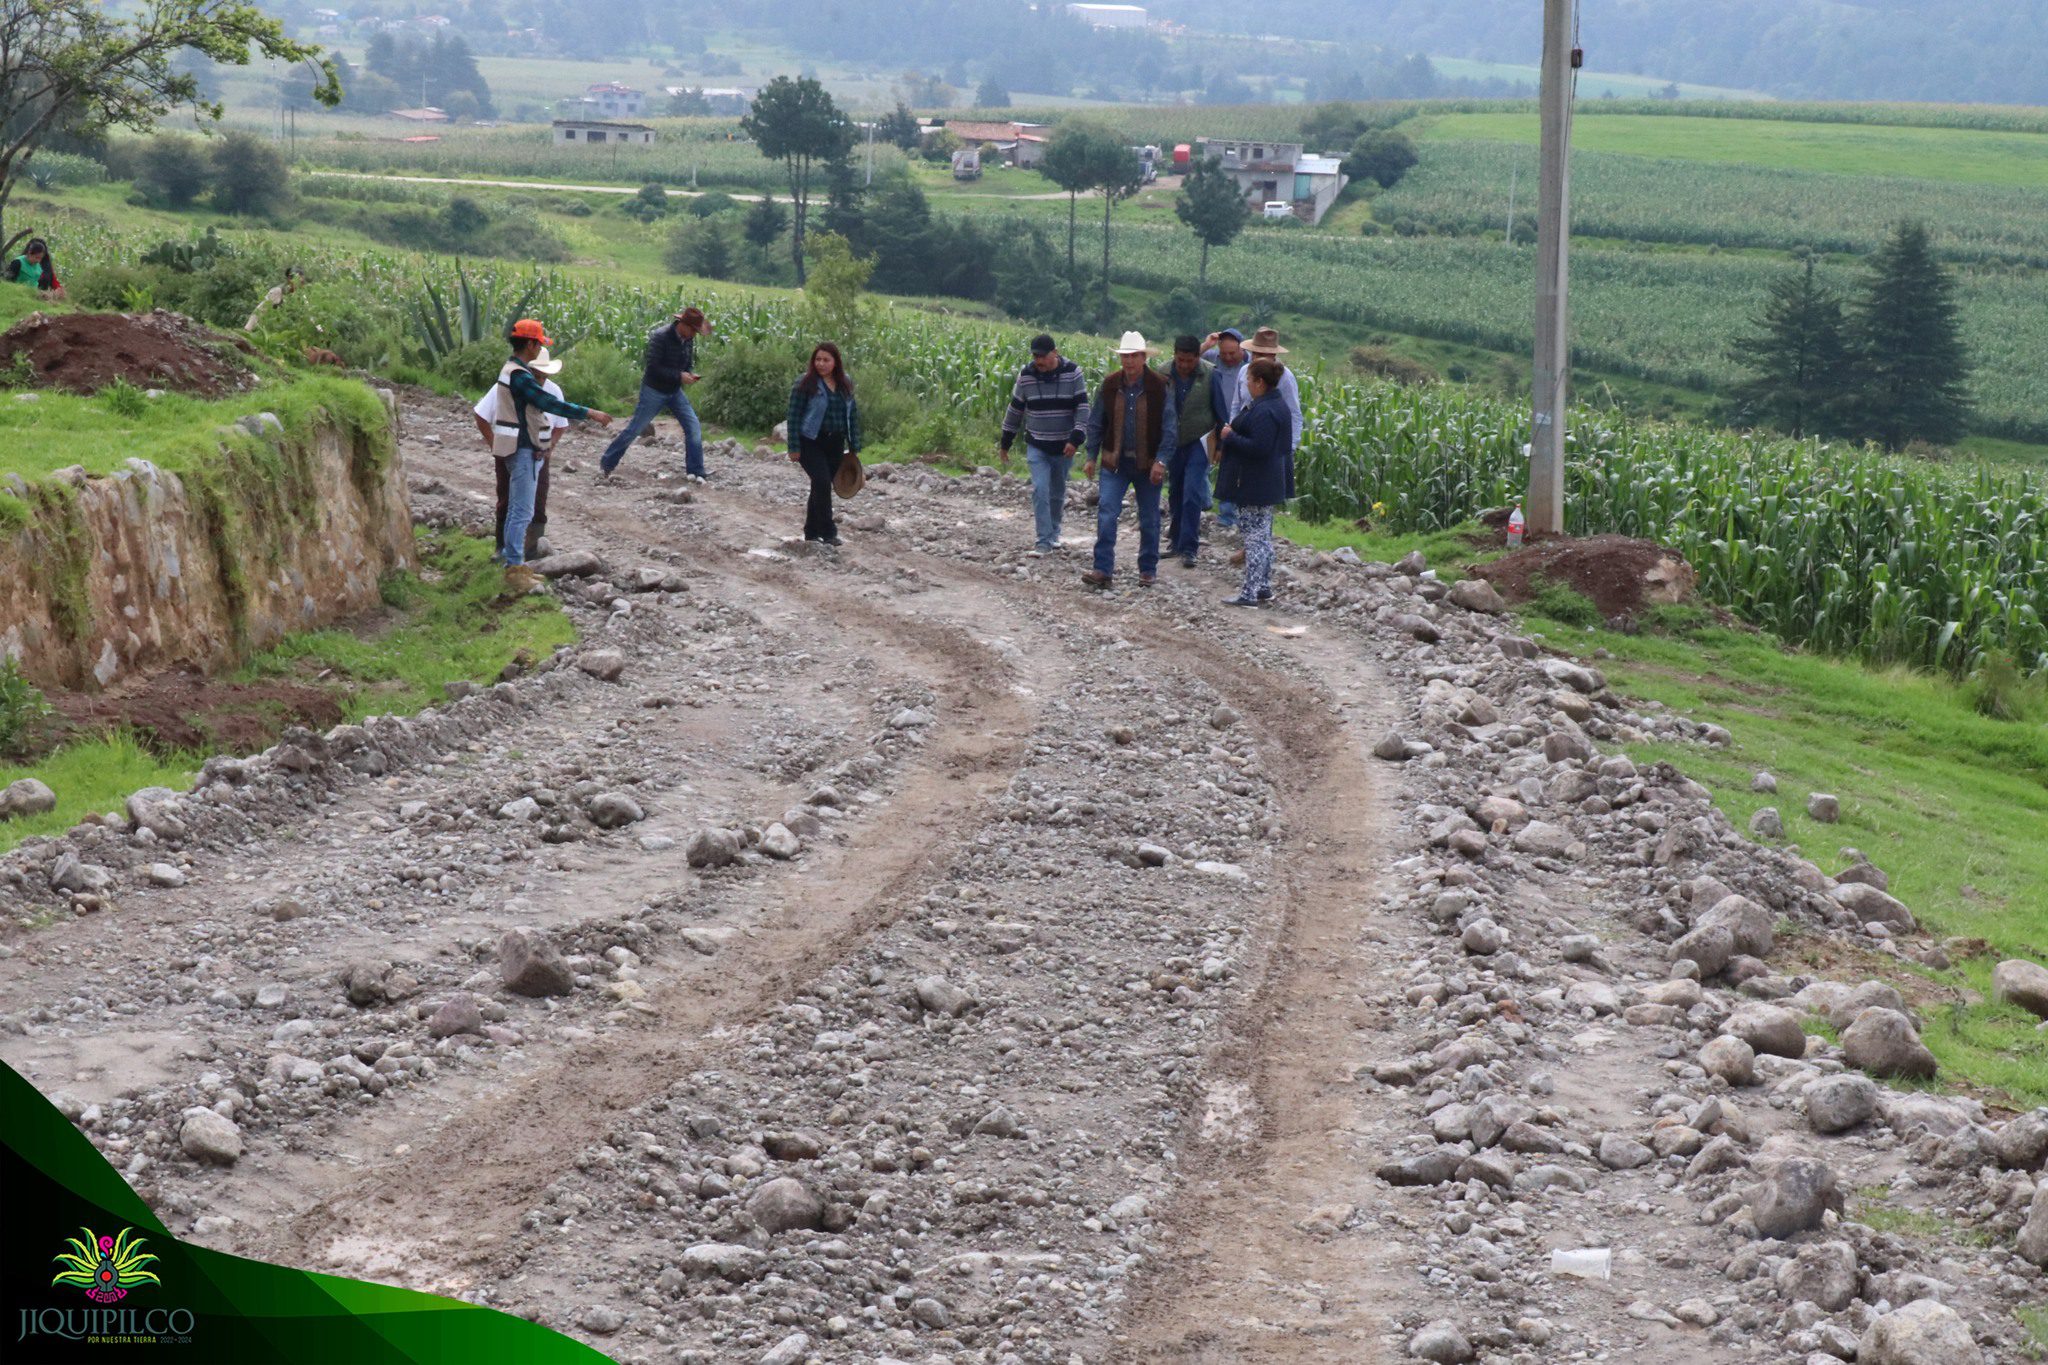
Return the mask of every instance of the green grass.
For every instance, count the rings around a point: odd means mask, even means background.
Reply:
[[[1576,89],[1579,100],[1660,97],[1670,81],[1654,76],[1599,72],[1589,67],[1578,74]],[[1536,66],[1432,56],[1430,60],[1439,73],[1448,78],[1482,80],[1501,79],[1528,83],[1533,89],[1540,83],[1540,68]],[[1760,92],[1729,87],[1677,82],[1681,99],[1754,100],[1766,98]]]
[[[2048,1354],[2048,1306],[2037,1306],[2018,1310],[2017,1316],[2031,1339],[2031,1352],[2037,1359]]]
[[[573,625],[553,596],[528,596],[507,603],[497,600],[503,575],[491,561],[491,544],[480,538],[444,533],[421,538],[422,572],[392,576],[384,587],[392,618],[362,632],[336,628],[293,635],[251,660],[239,673],[240,678],[286,677],[335,689],[348,719],[414,711],[442,699],[442,683],[460,679],[489,684],[515,657],[537,662],[576,637]]]
[[[1908,970],[1875,955],[1864,965],[1920,1001],[1927,1043],[1949,1075],[2032,1104],[2048,1103],[2048,1038],[2024,1010],[1989,1004],[1991,967],[2005,956],[2040,957],[2048,942],[2048,840],[2048,714],[2002,722],[1977,713],[1968,688],[1904,668],[1876,669],[1785,650],[1763,635],[1709,626],[1677,636],[1628,636],[1532,617],[1550,641],[1583,653],[1602,646],[1614,656],[1600,664],[1617,690],[1729,728],[1735,742],[1726,751],[1678,743],[1629,746],[1638,761],[1666,760],[1705,785],[1738,830],[1766,804],[1779,810],[1790,842],[1829,873],[1843,870],[1839,847],[1857,846],[1890,876],[1890,888],[1933,934],[1984,939],[1989,954],[1958,959],[1948,971]],[[1806,815],[1806,796],[1819,790],[1841,801],[1841,823],[1823,826]],[[1776,795],[1753,793],[1749,784],[1757,771],[1770,771],[1779,782]]]
[[[2048,137],[2032,133],[1996,132],[1962,128],[1933,128],[1643,115],[1604,114],[1574,122],[1573,147],[1578,150],[1858,175],[1871,175],[2006,186],[2048,187]],[[1432,140],[1487,140],[1537,142],[1540,136],[1534,109],[1527,113],[1451,113],[1429,119],[1426,134]]]
[[[1938,1214],[1899,1207],[1891,1203],[1891,1192],[1887,1186],[1871,1185],[1858,1188],[1848,1216],[1879,1232],[1922,1241],[1989,1245],[1989,1238],[1980,1228],[1960,1226],[1953,1220]]]
[[[90,816],[123,810],[127,794],[144,787],[165,786],[181,790],[189,784],[200,759],[190,755],[159,756],[142,747],[131,735],[108,735],[66,746],[33,765],[0,768],[0,787],[26,777],[43,781],[55,794],[58,802],[52,812],[0,822],[0,853],[12,848],[29,836],[57,836]]]

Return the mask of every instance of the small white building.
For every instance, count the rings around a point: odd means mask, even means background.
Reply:
[[[648,125],[594,120],[555,120],[552,124],[554,145],[610,146],[625,145],[651,145],[655,139],[655,130]]]
[[[1065,6],[1066,13],[1096,28],[1125,29],[1144,29],[1149,19],[1147,8],[1138,5],[1101,3],[1072,3]]]
[[[1322,221],[1348,182],[1337,157],[1306,155],[1303,144],[1240,139],[1199,138],[1195,149],[1198,157],[1216,159],[1237,182],[1247,201],[1256,207],[1283,201],[1292,205],[1294,216],[1314,225]]]
[[[619,82],[605,82],[588,85],[583,103],[592,107],[601,118],[637,117],[644,113],[644,91]]]

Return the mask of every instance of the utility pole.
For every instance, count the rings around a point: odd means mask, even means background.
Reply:
[[[1564,442],[1569,369],[1568,291],[1569,189],[1569,143],[1578,52],[1574,45],[1573,0],[1546,0],[1541,75],[1541,179],[1539,195],[1538,274],[1534,345],[1532,442],[1526,518],[1530,532],[1563,533]]]

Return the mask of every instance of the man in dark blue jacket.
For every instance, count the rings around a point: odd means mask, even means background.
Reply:
[[[676,418],[685,437],[687,474],[701,481],[706,473],[700,423],[685,390],[699,381],[694,358],[695,338],[713,330],[700,309],[688,307],[675,314],[671,322],[649,334],[643,357],[643,380],[635,411],[627,426],[609,443],[601,458],[601,472],[605,477],[615,471],[633,442],[664,410]]]

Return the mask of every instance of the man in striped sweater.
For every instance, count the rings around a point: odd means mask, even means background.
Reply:
[[[1023,367],[1017,379],[1002,426],[998,460],[1007,467],[1011,449],[1020,428],[1025,436],[1027,460],[1032,481],[1036,539],[1035,557],[1057,550],[1062,525],[1066,484],[1073,457],[1086,438],[1089,415],[1088,385],[1077,364],[1060,356],[1053,337],[1041,334],[1031,341],[1032,361]]]

